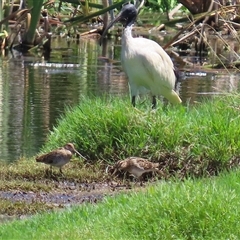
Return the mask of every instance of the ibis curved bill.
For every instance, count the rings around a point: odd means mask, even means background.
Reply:
[[[173,88],[175,88],[176,76],[174,70],[174,66],[172,61],[168,54],[164,51],[160,45],[154,41],[144,38],[132,38],[132,27],[137,17],[138,12],[133,4],[126,4],[115,18],[105,29],[100,40],[100,44],[110,28],[117,22],[121,22],[123,24],[124,28],[122,35],[122,39],[121,60],[123,68],[128,77],[129,84],[133,107],[136,105],[136,97],[143,88],[147,89],[152,94],[152,107],[156,108],[156,96],[161,95],[174,104],[178,104],[182,102],[180,98]]]

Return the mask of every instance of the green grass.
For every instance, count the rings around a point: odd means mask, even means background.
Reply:
[[[137,109],[133,108],[129,103],[129,99],[125,99],[116,97],[108,99],[83,99],[79,106],[72,108],[66,110],[66,114],[59,120],[57,125],[50,134],[49,140],[43,150],[46,151],[65,144],[67,142],[72,142],[76,144],[78,150],[91,161],[100,159],[107,163],[111,163],[130,156],[136,156],[148,158],[152,161],[159,162],[164,165],[168,159],[173,159],[172,164],[168,161],[168,167],[172,170],[173,168],[180,169],[184,166],[189,163],[195,174],[200,175],[204,172],[208,172],[220,170],[231,164],[238,162],[238,157],[240,153],[240,119],[239,115],[240,95],[226,95],[226,96],[216,97],[212,100],[207,100],[193,106],[170,106],[164,107],[159,103],[157,111],[152,111],[149,107],[149,100],[142,104],[138,103]],[[192,166],[196,165],[197,169]]]
[[[108,197],[105,201],[96,205],[84,205],[60,212],[35,216],[26,220],[16,221],[0,225],[0,239],[7,239],[46,239],[140,239],[240,239],[239,219],[240,209],[240,171],[234,171],[228,174],[222,173],[220,176],[201,180],[197,179],[187,179],[183,181],[175,180],[167,182],[163,181],[154,186],[150,186],[145,189],[127,194],[122,194],[112,198]]]
[[[129,104],[129,100],[116,97],[112,99],[83,99],[78,107],[67,110],[65,115],[61,118],[51,134],[43,152],[56,148],[68,142],[73,142],[81,153],[88,158],[88,162],[76,158],[64,167],[65,177],[59,181],[71,181],[75,182],[92,181],[105,181],[109,178],[104,171],[107,164],[129,156],[145,157],[160,163],[161,173],[158,177],[170,181],[161,181],[155,186],[137,190],[127,194],[120,194],[114,197],[107,197],[104,202],[93,205],[84,205],[63,211],[34,216],[26,220],[16,221],[0,225],[0,239],[76,239],[240,239],[239,225],[240,199],[240,170],[221,173],[216,177],[199,179],[192,176],[201,177],[216,174],[223,170],[234,168],[239,165],[240,147],[239,135],[240,129],[240,95],[228,95],[191,106],[175,106],[160,107],[155,111],[150,111],[148,102],[139,105],[136,110]],[[38,164],[32,159],[22,159],[11,165],[0,164],[0,191],[30,191],[35,192],[42,191],[47,192],[56,191],[59,182],[45,176],[45,164]],[[0,213],[7,213],[11,215],[41,213],[55,208],[51,205],[36,201],[30,204],[22,202],[13,203],[8,200],[1,200],[0,204],[2,209]],[[174,175],[183,179],[173,178]]]

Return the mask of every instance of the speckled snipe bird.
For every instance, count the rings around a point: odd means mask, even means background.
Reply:
[[[74,153],[78,154],[79,156],[86,160],[86,158],[84,157],[77,151],[72,143],[68,143],[63,147],[59,148],[48,153],[36,157],[36,162],[39,162],[44,163],[50,165],[50,169],[52,170],[52,166],[60,168],[59,169],[61,174],[62,172],[62,167],[69,162],[71,158]]]
[[[153,172],[158,171],[159,163],[154,163],[142,158],[138,157],[129,157],[124,160],[118,161],[113,167],[114,171],[113,174],[114,174],[118,171],[120,171],[129,172],[129,173],[134,175],[136,178],[140,179],[143,173],[149,172]]]

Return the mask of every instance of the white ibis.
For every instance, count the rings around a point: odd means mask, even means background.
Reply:
[[[105,36],[109,28],[110,28],[117,22],[121,22],[124,27],[122,35],[122,39],[121,60],[123,68],[128,77],[132,103],[135,108],[136,102],[136,97],[143,88],[149,90],[152,96],[152,107],[156,108],[156,95],[162,95],[173,104],[178,104],[182,102],[179,96],[174,90],[176,79],[173,62],[167,53],[163,50],[161,46],[154,41],[144,38],[132,38],[132,27],[137,17],[138,12],[133,4],[126,4],[115,18],[105,29],[100,40],[100,44]]]

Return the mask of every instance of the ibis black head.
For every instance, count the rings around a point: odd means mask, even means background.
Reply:
[[[107,33],[108,29],[109,29],[117,22],[121,22],[125,28],[126,27],[132,25],[135,21],[137,17],[138,12],[136,8],[133,4],[127,4],[123,6],[120,12],[116,17],[105,29],[101,37],[100,42],[100,46],[101,44],[103,39]]]
[[[127,4],[123,6],[122,9],[115,19],[113,20],[114,24],[116,22],[121,22],[124,26],[125,27],[129,25],[132,25],[135,21],[138,13],[136,7],[132,4]]]

